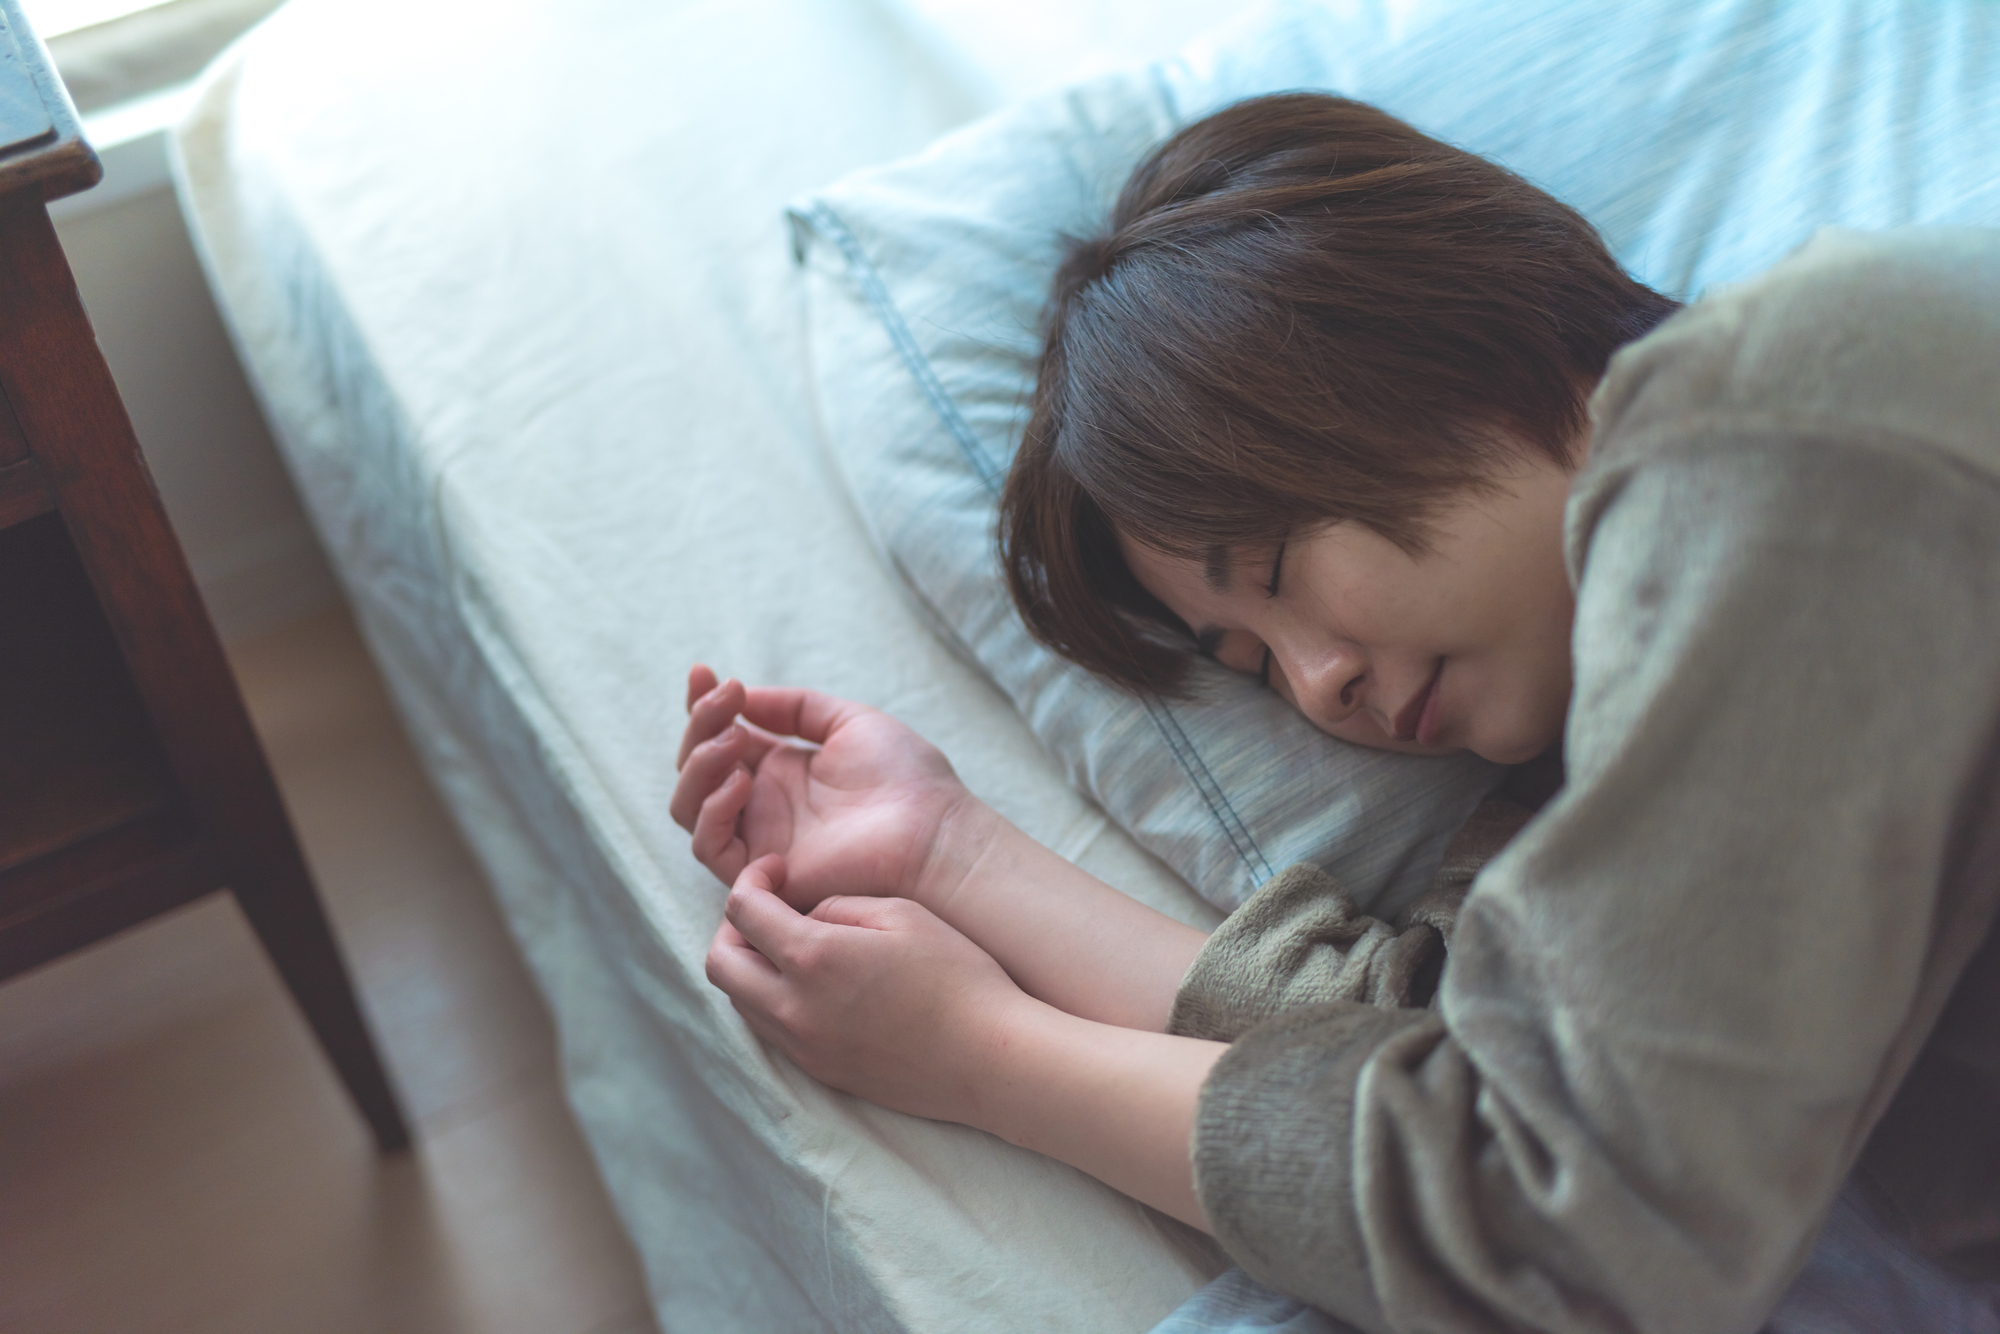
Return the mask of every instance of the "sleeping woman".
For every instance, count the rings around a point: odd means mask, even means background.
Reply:
[[[1032,414],[1002,501],[1001,556],[1026,623],[1053,649],[1130,691],[1180,692],[1198,654],[1260,678],[1327,733],[1363,745],[1520,763],[1559,749],[1567,784],[1461,894],[1435,893],[1393,924],[1370,920],[1316,867],[1291,867],[1207,937],[1128,898],[1033,842],[970,794],[942,755],[888,715],[803,689],[746,687],[696,668],[673,814],[731,892],[707,969],[756,1032],[820,1080],[887,1107],[982,1128],[1072,1165],[1213,1235],[1252,1276],[1368,1330],[1753,1330],[1801,1266],[1844,1183],[1911,1248],[1974,1280],[2000,1270],[2000,415],[2000,237],[1973,232],[1826,233],[1767,275],[1683,309],[1625,276],[1584,219],[1514,175],[1357,103],[1301,93],[1243,103],[1180,131],[1136,171],[1101,235],[1074,244],[1057,280]]]

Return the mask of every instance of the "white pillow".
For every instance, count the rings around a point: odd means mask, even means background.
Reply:
[[[941,631],[1005,691],[1083,791],[1211,901],[1230,909],[1274,871],[1300,859],[1321,863],[1377,912],[1390,912],[1425,887],[1445,840],[1499,773],[1477,759],[1421,760],[1353,748],[1319,734],[1274,696],[1218,668],[1202,673],[1202,703],[1127,699],[1031,643],[1008,600],[993,547],[994,497],[1026,414],[1040,315],[1064,235],[1094,232],[1136,161],[1178,127],[1240,98],[1284,89],[1325,89],[1374,103],[1433,134],[1499,160],[1582,210],[1634,275],[1677,297],[1761,270],[1827,223],[1871,228],[1915,221],[2000,222],[2000,7],[1973,0],[1831,5],[1822,0],[1497,4],[1487,0],[1315,4],[1294,0],[1247,14],[1171,60],[1023,103],[949,136],[913,159],[857,173],[793,206],[825,439],[875,537]]]

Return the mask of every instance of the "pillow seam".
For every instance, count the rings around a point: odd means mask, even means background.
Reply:
[[[989,493],[998,495],[1001,472],[960,414],[908,328],[880,276],[855,235],[825,201],[816,201],[808,208],[791,212],[836,245],[897,353]],[[1250,876],[1254,889],[1274,874],[1267,857],[1164,699],[1149,693],[1140,696],[1144,708]]]
[[[1275,874],[1261,848],[1164,699],[1149,692],[1140,697],[1143,706],[1201,796],[1251,877],[1253,890]]]
[[[855,278],[909,372],[917,380],[934,409],[988,491],[997,496],[1000,490],[1001,469],[987,454],[968,425],[964,421],[901,316],[880,277],[853,233],[825,202],[816,202],[801,216],[839,248]]]

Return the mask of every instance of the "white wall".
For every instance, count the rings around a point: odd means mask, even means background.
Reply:
[[[215,621],[226,639],[244,637],[330,605],[339,595],[216,312],[171,188],[163,179],[121,177],[118,156],[108,153],[100,203],[87,194],[57,210],[56,226],[102,347],[172,520]]]

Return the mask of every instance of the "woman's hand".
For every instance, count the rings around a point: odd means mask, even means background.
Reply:
[[[997,961],[1024,992],[1072,1014],[1130,1028],[1163,1028],[1178,985],[1205,939],[1201,932],[1145,907],[1035,842],[967,791],[937,748],[883,712],[811,690],[747,690],[699,666],[688,674],[688,732],[680,744],[680,784],[674,788],[673,819],[694,835],[694,857],[728,883],[756,858],[778,854],[787,866],[778,894],[800,911],[833,896],[903,897],[927,908]]]
[[[734,882],[753,859],[782,854],[789,870],[787,899],[800,908],[839,895],[898,896],[926,903],[950,890],[938,882],[960,874],[976,852],[946,847],[949,835],[972,840],[987,809],[972,797],[941,752],[899,722],[878,710],[806,689],[746,688],[735,680],[719,684],[710,669],[698,665],[689,676],[689,721],[679,756],[680,777],[670,805],[674,820],[692,833],[694,855],[723,881]]]
[[[821,1082],[897,1111],[976,1127],[1066,1162],[1199,1228],[1208,1225],[1193,1189],[1190,1147],[1201,1085],[1225,1045],[1101,1024],[1064,1013],[1023,993],[994,959],[923,907],[903,899],[832,898],[803,916],[778,897],[786,876],[783,858],[767,857],[751,863],[737,880],[707,958],[707,975],[731,1000],[753,1031]]]
[[[922,905],[996,961],[1027,994],[1074,1015],[1120,1026],[1159,1030],[1165,1024],[1175,990],[1205,938],[1203,933],[1136,902],[1038,844],[969,793],[941,752],[881,711],[807,690],[745,687],[698,666],[689,676],[689,718],[671,810],[676,821],[693,834],[694,855],[724,882],[734,882],[753,859],[779,854],[788,868],[778,893],[800,911],[833,896],[896,897]]]
[[[932,1119],[976,1123],[979,1116],[979,1074],[993,1045],[1008,1029],[1009,1017],[1031,1002],[991,957],[923,907],[904,899],[833,897],[803,916],[779,897],[787,873],[783,858],[766,855],[748,865],[737,879],[707,958],[707,976],[726,993],[751,1029],[820,1081],[885,1107]]]

